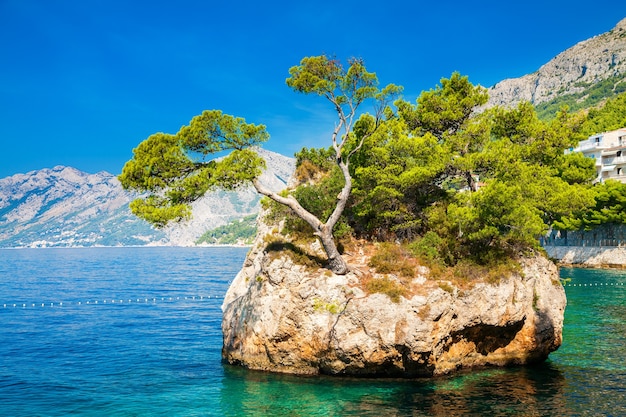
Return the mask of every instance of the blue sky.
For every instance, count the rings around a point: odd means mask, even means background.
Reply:
[[[580,41],[612,29],[626,14],[626,0],[566,1],[529,0],[524,2],[486,1],[354,1],[276,2],[179,0],[175,1],[91,0],[0,0],[0,177],[66,164],[90,173],[104,170],[117,175],[139,142],[156,132],[176,133],[180,127],[205,109],[221,109],[226,113],[244,117],[249,122],[266,124],[271,137],[263,147],[290,156],[302,147],[328,146],[334,121],[332,110],[322,98],[296,94],[285,85],[288,69],[305,56],[328,54],[344,60],[354,56],[364,58],[368,69],[377,73],[381,84],[394,83],[405,87],[404,97],[413,102],[421,91],[434,88],[442,77],[448,77],[455,71],[468,76],[471,82],[488,87],[502,80],[533,72],[555,55]]]

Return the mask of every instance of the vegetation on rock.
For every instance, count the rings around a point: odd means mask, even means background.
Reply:
[[[219,110],[207,111],[195,117],[175,135],[159,133],[149,137],[135,149],[133,159],[127,162],[119,178],[125,188],[149,193],[147,197],[136,199],[131,204],[132,212],[161,228],[171,221],[181,220],[190,216],[189,204],[214,188],[233,189],[244,184],[252,184],[258,192],[287,207],[313,229],[313,234],[319,238],[327,256],[329,269],[339,274],[347,273],[348,267],[338,250],[333,235],[334,228],[345,208],[351,192],[352,182],[349,166],[351,157],[359,150],[366,138],[377,130],[389,102],[401,89],[393,84],[379,90],[376,74],[367,71],[361,59],[351,59],[346,68],[337,60],[322,56],[302,58],[300,64],[289,69],[290,76],[286,81],[288,86],[298,93],[318,95],[328,100],[337,114],[337,121],[332,136],[334,160],[343,177],[343,185],[328,216],[320,218],[303,207],[294,196],[278,194],[264,187],[258,180],[264,166],[264,161],[253,148],[270,138],[264,126],[245,123],[245,119],[224,114]],[[373,105],[374,115],[367,118],[368,122],[355,130],[355,122],[359,116],[359,108],[365,103]],[[220,160],[208,158],[225,151],[230,151],[229,155]]]
[[[602,104],[607,99],[617,96],[626,91],[626,81],[623,76],[617,75],[598,82],[581,82],[574,86],[584,89],[577,93],[560,95],[560,96],[547,102],[536,105],[538,116],[543,120],[551,120],[560,108],[567,106],[572,111],[586,110]]]
[[[527,250],[539,248],[538,238],[551,227],[587,226],[576,219],[586,216],[593,223],[601,216],[588,214],[590,206],[605,214],[602,221],[616,221],[599,205],[603,201],[615,208],[622,191],[616,186],[603,194],[590,185],[595,173],[593,162],[576,154],[564,154],[563,150],[574,146],[591,130],[623,123],[624,95],[619,95],[600,110],[571,114],[565,106],[549,121],[541,120],[532,105],[524,101],[514,108],[493,107],[481,112],[477,111],[487,102],[487,89],[472,85],[466,77],[456,73],[432,89],[421,94],[414,105],[401,99],[389,102],[402,89],[392,84],[379,90],[376,75],[367,71],[362,60],[352,59],[346,69],[336,60],[323,56],[305,58],[291,70],[286,84],[299,93],[320,95],[330,102],[338,117],[329,148],[304,149],[297,154],[296,188],[279,193],[267,190],[257,180],[265,163],[253,149],[269,137],[263,125],[255,125],[217,111],[206,111],[174,135],[156,134],[141,143],[119,177],[124,187],[149,193],[131,204],[133,212],[158,226],[189,216],[189,204],[213,187],[231,189],[250,182],[273,203],[273,217],[284,220],[282,233],[296,240],[315,236],[321,243],[330,270],[344,275],[349,267],[340,253],[342,244],[353,237],[382,242],[402,242],[421,263],[438,268],[456,267],[460,272],[469,264],[499,268]],[[374,114],[357,112],[367,100],[373,105]],[[210,159],[213,154],[230,151],[222,160]]]
[[[564,155],[563,150],[577,143],[584,118],[562,111],[550,122],[541,121],[530,103],[522,103],[513,109],[493,108],[479,114],[475,110],[486,102],[486,91],[481,87],[472,85],[467,78],[455,73],[434,89],[422,94],[414,105],[400,99],[374,133],[368,136],[355,154],[350,167],[354,183],[353,192],[343,216],[343,234],[376,241],[407,243],[415,256],[425,264],[442,268],[458,266],[456,274],[469,277],[468,264],[498,268],[509,265],[507,260],[529,249],[538,249],[538,237],[546,232],[552,223],[593,204],[593,194],[586,185],[595,175],[594,165],[574,154]],[[322,214],[329,205],[328,196],[336,195],[341,185],[324,151],[303,150],[298,157],[297,172],[302,183],[294,192],[308,209]],[[295,235],[304,231],[287,219],[285,233]],[[371,122],[366,114],[356,124],[355,131]]]
[[[589,181],[584,181],[588,192],[593,195],[593,203],[562,218],[555,222],[553,226],[557,229],[564,230],[584,230],[588,231],[596,227],[607,224],[626,224],[626,185],[614,180],[609,180],[604,182],[593,184]],[[608,100],[601,106],[579,112],[579,116],[582,120],[579,139],[584,139],[591,135],[626,127],[626,93],[622,93]],[[573,154],[590,165],[596,162],[591,158],[585,158],[578,154]],[[591,177],[595,178],[595,168]]]

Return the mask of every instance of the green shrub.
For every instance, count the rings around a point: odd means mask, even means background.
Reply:
[[[380,244],[375,255],[372,256],[369,262],[369,266],[375,269],[377,273],[386,274],[392,273],[407,278],[411,278],[415,276],[415,267],[418,265],[416,259],[411,256],[409,252],[399,245],[387,242],[385,242]]]
[[[364,285],[365,290],[370,293],[381,293],[389,296],[392,302],[397,303],[400,301],[400,297],[407,295],[408,291],[400,282],[393,280],[388,277],[376,278],[371,277],[371,278],[365,280]]]
[[[409,248],[415,256],[429,265],[443,265],[444,263],[442,255],[445,246],[445,242],[435,231],[429,231],[422,237],[413,242],[409,246]]]

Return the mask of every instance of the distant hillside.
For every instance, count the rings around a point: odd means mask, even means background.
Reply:
[[[88,174],[69,167],[58,166],[52,169],[44,169],[23,174],[18,174],[0,180],[0,247],[84,246],[99,245],[115,246],[122,245],[142,245],[152,242],[164,242],[165,234],[154,230],[146,223],[135,218],[128,209],[130,199],[114,176],[105,172],[94,174]]]
[[[487,106],[501,105],[506,106],[513,106],[523,100],[528,101],[536,106],[541,117],[552,116],[562,104],[568,104],[572,110],[591,107],[614,95],[626,90],[626,19],[623,19],[610,31],[581,42],[561,53],[533,73],[518,78],[503,80],[489,89],[489,101]]]
[[[193,204],[193,218],[187,222],[175,224],[162,230],[156,230],[147,223],[133,215],[127,207],[133,196],[122,189],[117,177],[105,172],[90,175],[70,167],[59,166],[52,169],[44,169],[0,179],[0,247],[104,246],[153,245],[194,245],[197,239],[207,231],[258,212],[260,196],[250,187],[234,192],[215,191]],[[276,191],[283,189],[294,170],[295,160],[272,152],[260,150],[269,167],[260,179],[265,185]]]
[[[203,244],[216,245],[251,245],[256,235],[257,229],[256,221],[257,215],[253,214],[240,219],[234,220],[227,224],[205,232],[195,243],[199,245]]]

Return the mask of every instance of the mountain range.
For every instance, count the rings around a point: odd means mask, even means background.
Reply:
[[[192,205],[193,217],[189,221],[177,223],[158,231],[131,213],[127,204],[136,196],[123,190],[116,177],[106,172],[90,174],[68,167],[58,166],[51,169],[43,169],[0,179],[0,247],[171,245],[183,246],[194,245],[204,233],[258,212],[260,197],[251,186],[234,192],[216,191],[209,193]],[[576,106],[587,108],[597,104],[611,95],[626,91],[626,19],[622,19],[611,31],[580,42],[559,54],[533,73],[517,78],[504,80],[489,88],[489,105],[513,106],[523,100],[531,102],[540,110],[551,112],[564,103],[575,109]],[[267,160],[267,169],[260,179],[266,186],[276,191],[284,189],[295,168],[295,159],[260,149],[261,155]]]
[[[626,18],[619,22],[612,30],[580,42],[559,54],[534,72],[518,78],[502,80],[489,89],[489,100],[487,106],[503,105],[512,106],[522,101],[528,101],[536,106],[555,101],[563,102],[566,98],[572,98],[571,103],[581,103],[586,101],[586,105],[590,107],[605,98],[608,93],[614,92],[618,93],[626,90],[626,84],[624,80],[626,76]],[[593,92],[597,92],[597,86],[602,83],[607,83],[607,91],[597,95],[596,100],[589,101]]]
[[[116,177],[106,172],[89,174],[70,167],[58,166],[51,169],[43,169],[0,179],[0,247],[45,247],[167,245],[185,246],[194,245],[198,238],[207,231],[254,213],[258,212],[260,197],[251,186],[233,192],[215,191],[208,193],[192,205],[193,217],[189,221],[176,223],[161,230],[156,229],[130,212],[128,204],[136,196],[124,190]],[[258,150],[265,159],[268,167],[261,177],[261,182],[270,189],[278,191],[285,187],[295,168],[295,160],[266,150]]]

